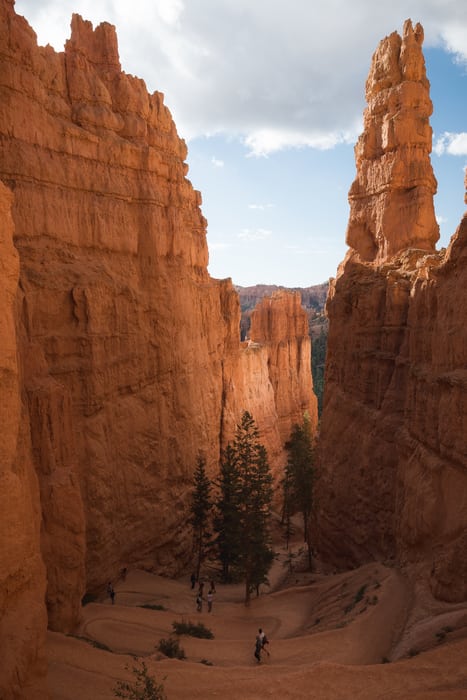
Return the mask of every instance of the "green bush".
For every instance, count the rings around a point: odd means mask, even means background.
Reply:
[[[187,635],[198,638],[210,639],[214,638],[213,632],[202,623],[193,623],[190,621],[186,622],[173,622],[172,625],[174,632],[178,635]]]
[[[86,593],[83,597],[81,601],[81,604],[83,607],[90,603],[96,602],[99,598],[94,594],[90,593]]]
[[[153,676],[149,675],[146,664],[141,661],[141,668],[133,667],[132,671],[136,679],[133,684],[120,681],[117,682],[117,686],[113,690],[115,697],[122,698],[126,700],[168,700],[164,691],[164,687],[162,683],[159,684]]]
[[[181,660],[186,658],[185,653],[182,647],[180,647],[179,640],[174,638],[170,638],[166,639],[161,639],[158,645],[158,650],[166,656],[170,658],[176,658]]]

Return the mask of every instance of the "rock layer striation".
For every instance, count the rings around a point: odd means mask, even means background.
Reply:
[[[121,72],[115,28],[105,23],[96,28],[75,14],[64,53],[37,46],[36,35],[9,0],[0,0],[0,242],[3,273],[0,282],[2,343],[0,347],[1,421],[2,545],[0,550],[1,642],[9,650],[0,675],[0,695],[5,699],[28,696],[44,697],[44,638],[46,626],[45,594],[50,628],[70,632],[79,619],[82,594],[98,589],[124,566],[138,566],[173,574],[190,561],[190,535],[186,524],[193,473],[198,453],[204,454],[210,474],[216,473],[219,456],[245,409],[254,415],[275,472],[282,466],[284,437],[303,410],[315,414],[309,358],[302,366],[302,338],[258,338],[254,350],[240,343],[240,306],[231,280],[212,280],[207,271],[206,223],[200,209],[201,197],[187,179],[186,150],[160,93],[148,94],[144,81]],[[284,334],[295,327],[307,335],[299,305],[285,298],[273,304],[279,315],[298,316],[281,322]],[[292,401],[272,374],[284,370],[295,389]],[[287,346],[285,355],[277,349],[282,342]]]
[[[427,120],[431,108],[421,46],[422,30],[407,20],[402,37],[394,34],[382,41],[374,56],[367,84],[368,108],[365,115],[365,129],[356,147],[357,177],[350,191],[349,250],[332,285],[328,299],[329,330],[324,407],[321,434],[322,475],[318,483],[318,539],[320,552],[337,565],[352,566],[373,558],[389,558],[410,566],[431,584],[434,595],[454,602],[467,599],[467,306],[465,294],[467,283],[467,217],[463,219],[447,250],[434,251],[437,232],[432,199],[435,185],[429,158],[431,135]]]

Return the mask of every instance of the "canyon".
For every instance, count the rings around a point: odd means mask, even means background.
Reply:
[[[210,477],[217,474],[220,453],[233,435],[244,409],[254,415],[276,479],[285,462],[284,441],[306,411],[317,424],[316,400],[312,388],[307,318],[297,294],[277,293],[256,317],[251,343],[240,342],[240,304],[231,280],[212,280],[207,271],[206,222],[200,210],[201,196],[187,179],[186,150],[160,92],[149,95],[143,81],[121,71],[115,28],[105,22],[96,28],[75,14],[63,54],[37,44],[35,33],[24,18],[16,14],[12,0],[0,0],[0,184],[2,275],[0,286],[2,337],[0,354],[2,403],[0,637],[6,649],[0,675],[0,696],[46,698],[45,630],[69,632],[80,622],[82,596],[99,590],[124,567],[138,567],[172,576],[191,564],[191,535],[186,523],[197,454],[204,455]]]
[[[143,81],[121,71],[115,27],[105,23],[96,27],[74,14],[64,53],[38,46],[33,29],[14,10],[14,0],[0,0],[0,329],[1,440],[0,445],[0,636],[3,654],[0,676],[0,696],[6,700],[49,698],[47,663],[56,698],[72,697],[69,678],[80,678],[84,698],[98,684],[110,698],[110,678],[126,677],[120,666],[141,650],[150,656],[152,643],[126,637],[147,619],[135,606],[164,594],[172,605],[162,624],[151,610],[152,633],[161,636],[172,619],[172,609],[188,615],[191,603],[177,579],[190,566],[189,497],[197,455],[204,455],[209,475],[216,475],[221,451],[232,437],[242,411],[249,410],[257,422],[277,483],[285,459],[283,443],[306,411],[317,430],[317,404],[311,381],[309,322],[299,294],[280,290],[259,302],[252,313],[247,340],[240,341],[240,298],[230,279],[216,281],[207,273],[208,251],[200,196],[187,178],[186,150],[160,92],[149,94]],[[329,288],[327,306],[329,329],[324,405],[319,436],[315,515],[316,577],[302,589],[274,593],[272,609],[264,596],[258,602],[262,617],[239,612],[225,592],[225,618],[216,633],[245,635],[265,617],[277,629],[279,665],[267,685],[270,696],[281,681],[285,698],[343,674],[345,687],[325,697],[346,697],[348,684],[364,688],[398,678],[396,692],[404,693],[405,678],[415,694],[447,687],[454,675],[459,689],[466,683],[454,660],[442,685],[423,683],[423,662],[388,669],[375,666],[385,654],[397,661],[409,655],[403,625],[423,618],[413,601],[423,599],[425,616],[435,609],[462,632],[467,575],[467,344],[466,269],[467,217],[462,221],[447,250],[436,251],[438,231],[433,204],[436,182],[431,165],[431,103],[422,50],[423,29],[407,20],[401,37],[396,31],[379,43],[367,80],[364,131],[355,148],[357,175],[349,194],[348,252]],[[169,678],[176,692],[207,696],[210,670],[199,665],[204,649],[192,649],[197,662]],[[108,614],[117,657],[69,636]],[[237,698],[226,660],[233,647],[228,637],[217,650],[216,688]],[[130,579],[117,590],[123,605],[108,613],[102,591],[124,566]],[[263,686],[249,670],[237,697],[256,697]],[[359,608],[349,592],[364,585],[378,591]],[[240,669],[245,663],[241,638],[235,642],[234,659]],[[83,595],[95,593],[97,603],[82,607]],[[302,635],[312,662],[304,670]],[[443,649],[430,658],[442,670]],[[352,622],[338,601],[347,596]],[[454,658],[461,658],[466,646],[461,638]],[[100,621],[97,642],[108,633]]]
[[[433,205],[436,183],[430,161],[432,137],[429,119],[432,109],[422,50],[423,29],[406,22],[402,37],[395,32],[381,42],[375,53],[366,86],[367,106],[364,117],[364,130],[355,148],[357,174],[349,194],[350,208],[347,241],[350,248],[333,281],[327,303],[329,326],[324,405],[320,434],[321,472],[317,521],[318,547],[337,566],[356,566],[372,559],[391,560],[410,567],[411,575],[429,581],[434,596],[447,601],[465,601],[467,594],[467,307],[465,293],[467,282],[467,216],[462,220],[447,249],[435,251],[438,229]]]

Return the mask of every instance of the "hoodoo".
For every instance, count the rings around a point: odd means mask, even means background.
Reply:
[[[330,324],[321,435],[322,475],[318,482],[318,527],[320,552],[339,566],[355,565],[376,558],[391,558],[410,567],[429,583],[435,596],[457,602],[467,598],[467,305],[467,217],[463,219],[447,250],[434,251],[438,232],[432,204],[436,186],[429,160],[432,133],[428,123],[431,108],[422,50],[423,29],[406,21],[402,38],[395,32],[381,42],[373,58],[366,89],[368,104],[364,121],[364,131],[356,146],[357,175],[349,196],[351,209],[347,237],[350,248],[332,285],[327,304]]]
[[[270,351],[258,340],[259,349],[241,345],[239,300],[230,280],[213,280],[207,271],[206,223],[200,209],[201,197],[187,178],[186,150],[160,93],[149,94],[143,81],[121,71],[115,28],[105,23],[96,28],[75,14],[64,53],[37,46],[35,33],[15,11],[13,0],[0,0],[0,245],[3,270],[0,281],[2,340],[0,345],[1,429],[0,644],[5,651],[0,672],[0,697],[18,697],[45,697],[44,641],[46,628],[45,590],[50,628],[69,632],[79,619],[82,594],[100,587],[124,566],[138,566],[173,574],[189,561],[191,540],[185,521],[197,454],[204,453],[211,476],[217,471],[220,451],[230,439],[244,409],[254,414],[275,471],[283,464],[283,439],[301,413],[316,414],[309,361],[300,365],[302,337],[281,338],[290,350],[278,360],[298,390],[291,400],[270,375]],[[277,309],[278,315],[296,313],[302,325],[302,310],[293,302]]]

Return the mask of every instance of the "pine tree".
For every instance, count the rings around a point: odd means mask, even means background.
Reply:
[[[190,522],[193,529],[193,547],[196,557],[196,578],[199,579],[201,563],[204,558],[206,547],[210,537],[209,527],[209,523],[212,504],[210,497],[211,489],[211,483],[206,474],[206,461],[200,454],[197,459],[197,466],[194,474],[191,507],[191,517]]]
[[[225,583],[232,582],[231,571],[238,565],[240,549],[240,486],[239,473],[237,467],[237,458],[232,445],[228,444],[226,449],[222,453],[219,479],[215,482],[219,493],[216,503],[216,514],[214,520],[214,528],[217,533],[217,537],[215,541],[222,567],[222,578]]]
[[[265,448],[259,441],[259,433],[254,420],[250,414],[245,411],[237,428],[233,444],[229,444],[222,455],[220,477],[217,483],[219,494],[216,504],[217,513],[213,523],[218,535],[216,541],[223,570],[223,579],[229,581],[233,571],[245,580],[245,603],[248,604],[252,590],[267,582],[267,575],[274,557],[271,545],[269,526],[272,496],[272,478]]]
[[[315,478],[314,459],[314,449],[310,418],[305,414],[302,424],[297,424],[293,427],[290,439],[285,446],[289,453],[284,480],[284,512],[289,515],[299,511],[303,517],[304,540],[307,546],[309,568],[312,569],[312,548],[310,528],[310,522],[313,505],[313,491]]]
[[[286,549],[288,550],[290,539],[294,533],[294,529],[292,525],[291,516],[293,515],[292,508],[293,508],[291,495],[292,483],[292,478],[290,466],[286,464],[284,476],[281,482],[281,486],[283,491],[283,503],[281,519],[281,524],[284,529],[284,537],[286,545]]]
[[[233,448],[236,457],[240,481],[240,523],[241,545],[239,560],[239,566],[245,581],[245,604],[249,603],[251,591],[267,580],[267,574],[273,559],[269,527],[272,497],[272,478],[265,448],[259,441],[259,432],[251,415],[246,410],[242,416],[241,423],[237,427]]]

